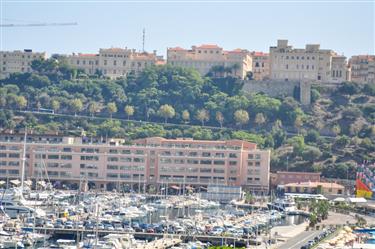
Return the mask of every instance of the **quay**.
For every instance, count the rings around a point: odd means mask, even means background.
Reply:
[[[241,238],[230,236],[225,236],[201,235],[181,233],[182,234],[151,233],[135,232],[130,233],[125,231],[96,230],[88,229],[79,229],[55,228],[37,227],[33,228],[27,227],[23,227],[22,230],[34,230],[40,233],[45,234],[49,234],[55,236],[68,236],[74,238],[84,235],[97,233],[99,237],[109,234],[132,234],[135,239],[151,241],[155,241],[155,246],[165,243],[171,244],[172,242],[177,244],[177,241],[183,242],[187,242],[193,239],[206,243],[208,242],[213,245],[217,245],[234,244],[239,246],[256,245],[260,244],[259,240],[254,239],[250,238]],[[158,247],[149,247],[152,248],[160,248]],[[168,248],[166,247],[159,247],[162,248]]]

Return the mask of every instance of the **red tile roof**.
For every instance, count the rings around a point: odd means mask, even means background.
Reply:
[[[174,47],[172,48],[168,48],[168,50],[176,50],[180,51],[187,50],[180,47]]]
[[[270,54],[262,52],[253,51],[252,54],[254,56],[267,56]]]
[[[197,48],[202,49],[210,49],[217,48],[215,49],[220,49],[222,48],[215,44],[203,44],[199,46],[197,46]]]
[[[83,56],[81,57],[86,56],[90,56],[95,57],[93,56],[98,56],[98,54],[78,54],[78,56]]]

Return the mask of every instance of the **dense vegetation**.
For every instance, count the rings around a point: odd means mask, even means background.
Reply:
[[[140,76],[129,75],[127,79],[113,80],[103,78],[99,74],[91,77],[51,58],[45,61],[34,61],[32,65],[35,73],[14,74],[0,82],[0,128],[5,129],[21,129],[26,125],[36,133],[57,132],[64,134],[80,134],[84,132],[87,136],[125,137],[129,139],[151,136],[161,136],[171,138],[186,136],[198,139],[225,139],[236,138],[256,142],[260,147],[273,149],[271,169],[276,170],[282,169],[312,171],[322,171],[326,177],[354,178],[355,164],[367,160],[374,160],[375,142],[375,85],[346,83],[336,89],[318,88],[312,90],[313,106],[304,110],[293,97],[273,98],[263,94],[246,93],[242,91],[243,82],[231,76],[230,69],[225,75],[206,77],[201,77],[197,71],[167,66],[149,67]],[[49,108],[59,115],[51,115],[21,112],[25,110],[41,111]]]

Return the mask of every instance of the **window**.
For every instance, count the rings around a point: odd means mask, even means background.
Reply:
[[[20,154],[18,153],[9,153],[9,158],[19,158],[20,156]]]
[[[237,154],[233,153],[229,153],[229,158],[237,158]]]
[[[237,161],[230,161],[229,164],[230,166],[234,166],[237,165]]]
[[[225,170],[223,169],[215,169],[214,168],[213,173],[221,173],[221,174],[225,172]]]
[[[115,162],[119,161],[118,157],[109,157],[108,156],[107,161],[111,162]]]
[[[61,155],[61,160],[72,160],[72,155]]]
[[[221,160],[214,160],[214,165],[224,165],[225,163],[225,161]]]
[[[209,168],[201,168],[200,171],[202,173],[211,173],[211,169]]]
[[[189,156],[195,156],[193,157],[197,156],[197,152],[189,152]]]
[[[112,170],[118,170],[118,166],[116,165],[107,165],[107,169]]]
[[[59,155],[48,155],[48,159],[59,159]]]
[[[200,163],[202,164],[209,165],[213,162],[210,160],[201,160]]]
[[[210,157],[211,155],[211,153],[209,152],[203,152],[202,155],[202,157]]]

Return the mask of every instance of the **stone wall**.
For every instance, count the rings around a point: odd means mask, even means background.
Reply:
[[[265,81],[245,80],[243,90],[250,93],[260,93],[262,92],[272,97],[284,97],[288,96],[293,97],[295,96],[295,90],[299,90],[298,94],[303,105],[309,105],[311,102],[311,84],[307,82],[302,83],[297,81],[281,81],[269,80]]]

